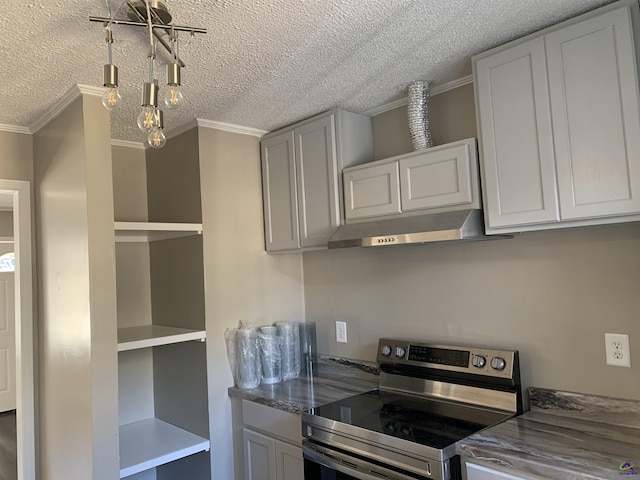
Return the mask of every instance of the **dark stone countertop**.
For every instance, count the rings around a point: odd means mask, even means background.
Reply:
[[[530,388],[531,411],[473,435],[457,443],[455,452],[468,458],[509,470],[516,474],[562,480],[583,479],[603,479],[640,478],[640,401],[628,400],[535,388]]]
[[[290,412],[296,413],[377,388],[379,383],[379,373],[377,364],[326,356],[320,356],[318,363],[318,373],[314,378],[301,377],[273,384],[263,384],[256,388],[244,390],[234,386],[228,389],[229,396],[237,397]]]

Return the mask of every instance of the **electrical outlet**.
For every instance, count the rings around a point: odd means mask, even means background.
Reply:
[[[607,365],[626,367],[631,367],[630,359],[629,336],[625,334],[621,334],[605,333],[605,341],[606,361]]]
[[[347,343],[347,329],[346,322],[340,321],[336,321],[336,342],[339,343]]]

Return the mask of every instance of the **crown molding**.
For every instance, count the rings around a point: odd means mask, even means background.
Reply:
[[[139,149],[145,150],[146,148],[144,143],[142,142],[138,142],[130,141],[115,139],[111,139],[111,145],[113,146],[130,148]]]
[[[441,85],[436,86],[430,89],[430,96],[434,96],[454,89],[471,83],[473,82],[473,78],[470,74],[469,76],[463,77]],[[407,97],[403,97],[403,98],[390,102],[363,112],[362,114],[368,116],[375,116],[402,106],[407,104]]]
[[[0,131],[2,131],[12,133],[27,134],[31,135],[32,133],[31,129],[27,127],[14,125],[0,124]]]
[[[207,128],[225,131],[235,133],[258,137],[261,137],[269,133],[268,131],[249,127],[221,122],[204,119],[196,118],[197,126]]]
[[[30,131],[34,134],[56,117],[75,100],[82,95],[88,95],[101,96],[104,92],[104,87],[98,87],[80,84],[74,84],[63,96],[63,97],[44,113],[44,115],[34,122],[30,127]]]

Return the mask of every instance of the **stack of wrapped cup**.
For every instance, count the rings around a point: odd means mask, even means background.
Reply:
[[[277,322],[276,325],[280,339],[281,357],[281,371],[283,380],[288,380],[298,377],[300,370],[300,354],[299,333],[298,324],[294,322]]]
[[[236,361],[235,366],[235,378],[237,386],[242,389],[249,389],[258,387],[261,381],[260,360],[258,338],[258,334],[256,328],[239,328],[235,333],[235,357]]]
[[[278,328],[275,326],[264,326],[259,328],[259,334],[260,354],[262,362],[262,382],[266,384],[271,384],[280,382],[282,378],[281,373],[281,360],[280,339],[278,335]]]

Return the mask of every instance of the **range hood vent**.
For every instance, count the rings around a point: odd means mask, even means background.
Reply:
[[[473,241],[497,238],[508,238],[512,236],[485,236],[484,229],[482,211],[478,209],[469,209],[424,215],[410,216],[400,218],[343,225],[339,227],[329,240],[327,248],[371,247],[420,244],[447,241]]]

